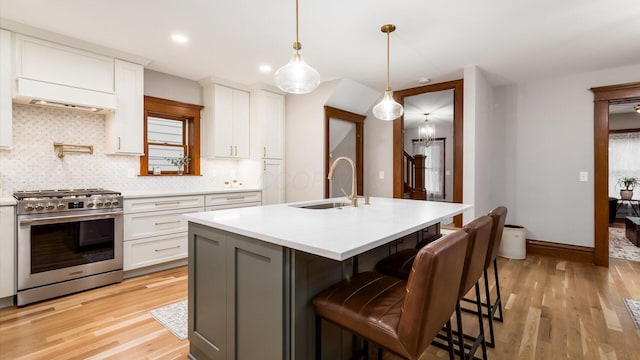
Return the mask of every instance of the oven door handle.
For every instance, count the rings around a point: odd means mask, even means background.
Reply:
[[[20,219],[18,221],[20,226],[27,225],[35,223],[62,222],[70,222],[67,220],[85,220],[102,219],[122,215],[124,211],[112,211],[114,212],[109,212],[97,214],[71,215],[67,216],[45,217],[40,218]]]

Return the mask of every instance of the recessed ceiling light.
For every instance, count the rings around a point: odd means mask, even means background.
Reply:
[[[174,42],[181,43],[186,43],[188,42],[188,38],[186,36],[178,34],[175,34],[171,35],[171,37]]]
[[[260,71],[263,72],[267,73],[272,71],[272,70],[271,66],[267,65],[260,65],[259,68]]]
[[[421,77],[416,81],[420,84],[426,84],[430,82],[431,80],[430,78],[426,77]]]

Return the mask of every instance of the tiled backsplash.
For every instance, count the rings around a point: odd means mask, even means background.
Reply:
[[[221,188],[226,180],[238,179],[243,182],[245,187],[259,188],[260,163],[252,161],[221,160],[201,159],[201,176],[195,176],[129,177],[130,172],[139,173],[139,160],[137,156],[105,155],[105,121],[103,115],[31,105],[13,104],[13,150],[0,150],[0,196],[9,196],[16,190],[79,188],[93,188],[100,187],[123,192],[177,190]],[[53,146],[53,142],[94,145],[94,154],[68,154],[62,159],[58,158]]]

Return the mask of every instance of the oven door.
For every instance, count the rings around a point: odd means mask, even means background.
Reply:
[[[123,245],[123,219],[122,210],[95,215],[70,215],[51,217],[18,216],[17,257],[17,284],[18,290],[22,290],[106,272],[122,269],[123,259],[122,251]]]

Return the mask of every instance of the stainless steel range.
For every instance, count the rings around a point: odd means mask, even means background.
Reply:
[[[81,189],[79,190],[54,190],[22,191],[14,193],[17,202],[17,306],[122,281],[123,275],[122,267],[123,225],[122,196],[118,192],[101,189]]]

